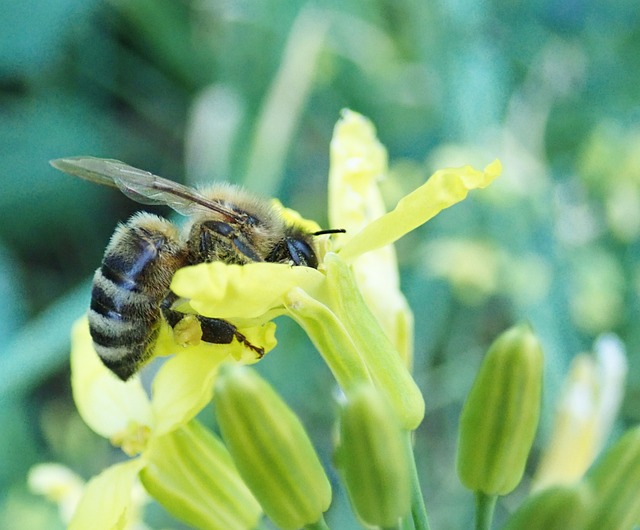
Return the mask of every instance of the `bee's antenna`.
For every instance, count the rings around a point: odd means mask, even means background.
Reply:
[[[346,233],[346,229],[326,229],[324,230],[320,230],[313,233],[310,235],[316,236],[328,234],[342,233]]]

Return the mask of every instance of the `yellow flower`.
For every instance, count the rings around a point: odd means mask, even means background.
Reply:
[[[147,395],[137,375],[125,382],[115,377],[101,362],[93,349],[86,316],[73,327],[71,361],[73,395],[80,415],[93,430],[121,448],[126,454],[135,458],[113,465],[89,481],[69,526],[70,530],[125,528],[134,512],[135,502],[132,491],[139,478],[158,501],[177,517],[197,526],[211,528],[244,530],[254,527],[262,513],[259,506],[240,478],[224,446],[192,418],[212,399],[213,381],[220,364],[226,357],[217,345],[203,345],[188,347],[165,363],[160,369],[153,382],[151,400]],[[169,347],[170,339],[168,330],[163,330],[159,346],[161,350]],[[208,464],[193,468],[193,460]],[[225,496],[217,495],[224,490]]]
[[[44,463],[32,467],[29,471],[27,481],[30,489],[33,493],[45,496],[48,500],[55,502],[58,506],[61,520],[65,523],[69,523],[75,511],[79,501],[82,496],[85,484],[84,480],[68,468],[61,464],[53,463]]]
[[[261,324],[283,313],[295,319],[310,336],[345,391],[363,381],[373,381],[391,403],[404,428],[413,429],[420,423],[424,412],[423,398],[407,370],[411,355],[412,315],[398,287],[397,265],[392,246],[393,242],[430,219],[442,210],[464,199],[470,190],[488,186],[500,172],[500,164],[497,160],[481,172],[468,167],[437,171],[426,183],[402,199],[392,211],[385,213],[375,181],[386,171],[386,154],[368,120],[352,111],[345,111],[335,130],[331,148],[329,216],[337,228],[347,228],[347,235],[335,237],[318,270],[273,263],[255,263],[243,266],[228,265],[220,262],[187,267],[176,272],[171,290],[188,301],[195,311],[209,317],[229,318],[252,325]]]
[[[330,149],[331,163],[329,177],[329,221],[331,226],[345,228],[346,234],[337,239],[334,249],[340,249],[368,224],[387,213],[379,187],[379,182],[385,178],[388,172],[387,153],[384,147],[376,137],[373,125],[361,115],[345,109],[335,129]],[[400,281],[396,254],[393,245],[388,245],[359,256],[351,265],[365,301],[385,332],[404,360],[410,366],[413,353],[413,315],[404,296],[400,290]]]
[[[569,485],[578,481],[590,466],[607,440],[622,400],[627,367],[623,343],[613,335],[602,335],[595,344],[595,354],[580,354],[573,361],[558,404],[552,433],[535,475],[532,489],[536,491],[555,485]]]

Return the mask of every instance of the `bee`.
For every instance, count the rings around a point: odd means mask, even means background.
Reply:
[[[151,357],[163,320],[173,328],[187,315],[173,308],[179,298],[170,289],[172,277],[179,268],[200,263],[217,261],[241,265],[254,262],[288,263],[294,266],[318,267],[318,260],[313,241],[314,236],[341,232],[345,230],[326,230],[310,233],[285,221],[267,201],[256,197],[235,186],[225,183],[200,191],[136,168],[117,160],[88,157],[74,157],[52,160],[50,165],[64,172],[99,184],[118,188],[128,197],[142,204],[166,205],[190,219],[182,231],[167,219],[143,212],[136,213],[125,223],[117,227],[105,251],[101,266],[95,271],[88,314],[90,332],[96,352],[106,367],[125,382]],[[202,340],[214,344],[229,344],[235,339],[262,357],[264,350],[254,345],[231,323],[225,320],[195,315],[202,329]]]

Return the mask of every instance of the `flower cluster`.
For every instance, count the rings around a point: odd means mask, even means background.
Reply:
[[[426,516],[416,484],[409,435],[424,418],[424,400],[411,374],[413,316],[400,290],[393,242],[442,211],[465,198],[470,190],[488,186],[502,170],[497,160],[481,171],[468,167],[439,170],[427,182],[400,200],[394,209],[386,213],[377,184],[387,171],[387,156],[370,122],[357,113],[345,111],[337,125],[331,145],[329,216],[332,225],[348,231],[324,242],[318,270],[273,263],[256,263],[240,266],[216,262],[187,267],[175,273],[171,289],[188,302],[185,311],[232,321],[251,342],[269,351],[275,346],[273,317],[286,314],[304,329],[331,370],[345,397],[336,459],[357,515],[365,524],[389,527],[413,516],[417,527],[425,527]],[[85,317],[74,326],[72,346],[72,382],[74,398],[82,418],[95,431],[123,450],[130,459],[112,466],[88,482],[69,528],[128,528],[132,513],[138,513],[131,491],[139,480],[148,493],[178,518],[200,529],[253,529],[264,513],[281,528],[323,527],[323,515],[332,500],[329,482],[302,425],[274,391],[252,371],[239,365],[256,362],[255,354],[239,343],[219,345],[201,343],[187,322],[177,331],[163,326],[156,348],[157,356],[173,354],[158,370],[148,395],[137,376],[124,383],[114,377],[100,362],[93,349]],[[214,398],[222,441],[194,418]],[[296,213],[282,208],[282,214],[306,224]]]

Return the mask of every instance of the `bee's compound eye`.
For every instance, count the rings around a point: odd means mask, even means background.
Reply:
[[[302,239],[291,238],[287,238],[286,241],[287,248],[294,265],[300,265],[314,268],[318,268],[318,260],[315,252],[311,245],[306,241]]]

